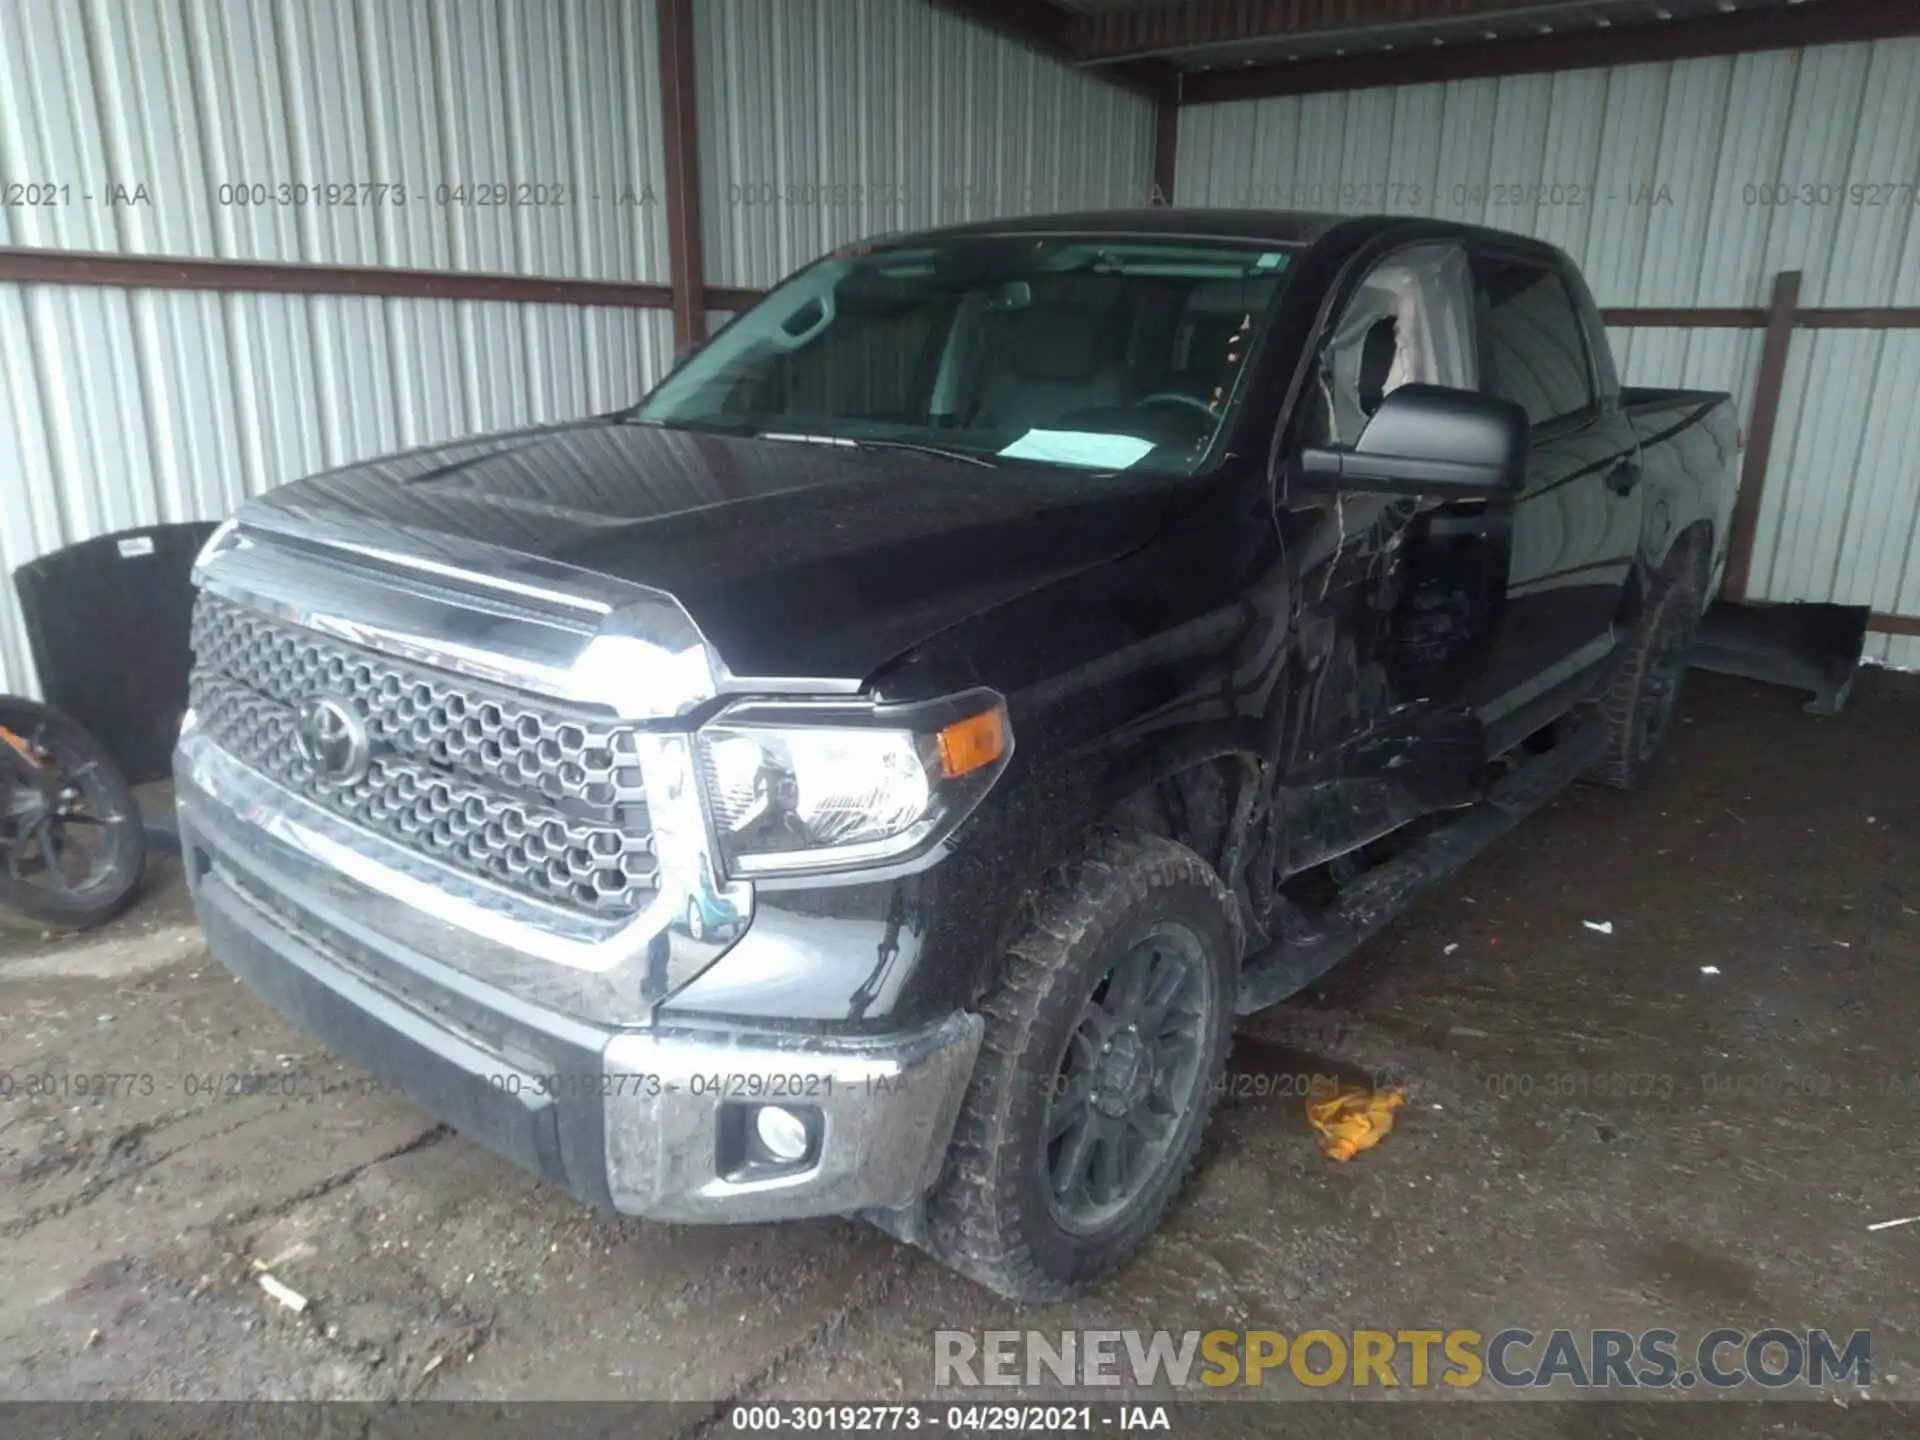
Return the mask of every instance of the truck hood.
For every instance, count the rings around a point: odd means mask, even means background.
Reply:
[[[938,456],[691,432],[602,418],[422,448],[284,485],[242,508],[243,527],[434,554],[448,537],[498,554],[504,566],[516,555],[666,592],[684,608],[734,677],[861,681],[921,640],[1005,601],[1135,549],[1158,528],[1171,494],[1169,485],[1017,461],[990,469]]]

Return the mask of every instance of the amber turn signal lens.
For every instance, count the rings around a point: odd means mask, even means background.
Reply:
[[[998,708],[948,725],[937,733],[942,775],[949,779],[958,778],[995,762],[1006,752],[1006,733],[1004,716]]]

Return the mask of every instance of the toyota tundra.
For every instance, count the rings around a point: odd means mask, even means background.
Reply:
[[[997,221],[881,238],[835,250],[778,285],[626,411],[408,451],[285,485],[243,506],[199,558],[191,704],[176,754],[178,808],[193,897],[212,952],[277,1009],[465,1134],[602,1208],[681,1223],[857,1214],[1016,1299],[1070,1295],[1114,1271],[1157,1225],[1192,1162],[1220,1087],[1234,1018],[1291,996],[1571,782],[1639,783],[1670,726],[1696,620],[1718,583],[1734,496],[1738,436],[1726,394],[1622,387],[1588,287],[1564,253],[1524,237],[1421,219],[1156,209]]]

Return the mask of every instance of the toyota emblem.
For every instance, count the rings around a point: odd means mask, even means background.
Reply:
[[[314,697],[305,702],[299,710],[296,734],[298,749],[323,780],[348,785],[361,778],[367,771],[370,753],[370,739],[365,723],[352,709],[330,697]]]

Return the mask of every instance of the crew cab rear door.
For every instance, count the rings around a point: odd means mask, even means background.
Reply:
[[[1505,748],[1560,712],[1593,677],[1616,643],[1614,624],[1637,552],[1641,523],[1638,438],[1621,407],[1618,386],[1590,298],[1576,271],[1538,251],[1489,243],[1475,249],[1472,266],[1481,341],[1481,390],[1522,404],[1531,420],[1531,457],[1524,487],[1513,506],[1509,573],[1502,615],[1468,699],[1487,727],[1490,748]]]

